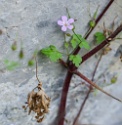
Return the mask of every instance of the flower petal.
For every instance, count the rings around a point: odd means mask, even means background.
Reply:
[[[68,21],[68,23],[71,23],[69,24],[74,23],[74,19],[72,18],[71,17]]]
[[[62,16],[62,21],[65,21],[63,22],[67,21],[67,17],[66,16]]]
[[[61,26],[63,25],[63,22],[60,20],[59,21],[58,19],[57,24]]]
[[[64,31],[68,30],[67,29],[67,27],[66,26],[62,26],[61,30]]]
[[[66,27],[71,30],[72,28],[73,30],[73,25],[70,25]]]

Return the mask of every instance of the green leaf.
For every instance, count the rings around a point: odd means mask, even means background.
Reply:
[[[82,47],[88,50],[90,49],[90,45],[89,44],[84,38],[81,38],[81,42],[82,41],[79,45],[81,49]]]
[[[94,35],[96,39],[97,44],[99,44],[103,42],[106,38],[104,34],[105,33],[98,32],[97,31]]]
[[[51,45],[50,46],[45,48],[41,49],[41,53],[45,55],[50,58],[51,61],[55,62],[61,58],[62,58],[62,54],[57,50],[55,46]]]
[[[75,66],[78,67],[82,61],[82,60],[81,56],[77,54],[78,55],[70,55],[69,60],[72,61]]]
[[[90,47],[88,43],[86,42],[82,42],[83,47],[88,50],[90,49]]]
[[[9,70],[13,70],[20,65],[18,62],[10,61],[6,59],[5,61],[4,59],[4,64],[5,64],[7,69]]]
[[[75,34],[77,35],[73,34],[72,36],[71,43],[72,47],[75,48],[76,48],[76,47],[81,41],[79,40],[83,37],[79,34]]]
[[[71,42],[72,47],[75,48],[79,43],[80,48],[82,48],[82,47],[88,50],[90,49],[90,47],[87,41],[79,34],[73,34]]]

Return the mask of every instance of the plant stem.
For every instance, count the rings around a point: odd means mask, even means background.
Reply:
[[[82,62],[80,63],[82,63],[88,59],[100,50],[106,45],[114,39],[122,30],[122,23],[109,37],[100,44],[93,49],[82,57]]]
[[[73,125],[76,125],[78,119],[82,111],[87,100],[92,89],[92,87],[90,87],[89,91],[88,91],[86,96],[83,102],[77,115],[75,118],[74,123],[73,121]]]
[[[35,56],[36,68],[36,77],[39,83],[43,83],[39,80],[37,73],[38,75],[38,66],[37,61],[37,57]]]
[[[112,4],[114,1],[115,0],[110,0],[110,1],[101,13],[97,18],[95,21],[95,25],[92,29],[91,27],[89,28],[87,34],[86,32],[87,36],[86,34],[85,39],[87,39],[93,30],[101,19],[106,12]],[[73,53],[74,55],[78,53],[80,49],[80,48],[81,47],[77,46]]]
[[[64,32],[64,44],[66,41],[66,34]],[[69,55],[69,49],[65,47],[67,52],[67,55]]]
[[[60,103],[58,115],[58,125],[64,125],[64,121],[65,111],[66,102],[67,96],[68,91],[71,79],[73,75],[70,71],[68,71],[66,76],[65,79],[63,87],[62,92]],[[110,6],[114,1],[115,0],[111,0],[99,16],[96,20],[97,23],[95,24],[97,24],[104,14],[108,9]],[[80,48],[78,45],[77,49],[74,50],[73,54],[77,54],[79,52]],[[86,57],[89,56],[91,57],[89,54],[85,56],[84,57],[84,61],[89,58]],[[89,32],[89,33],[86,37],[85,39],[87,39],[90,34],[94,28],[90,31]],[[71,67],[73,70],[74,66],[75,65],[73,65],[69,67]],[[70,63],[69,61],[68,63]]]
[[[75,32],[76,31],[72,30],[73,32],[79,40],[81,43],[82,41],[81,40]]]
[[[63,125],[65,112],[66,99],[68,91],[68,90],[72,76],[73,75],[73,71],[77,70],[77,67],[76,67],[69,62],[68,69],[69,69],[66,77],[64,83],[63,87],[62,92],[61,100],[59,110],[58,117],[60,117],[58,125]],[[109,36],[111,37],[109,37],[96,47],[92,50],[86,54],[82,57],[82,63],[88,59],[100,50],[106,45],[122,31],[122,24]],[[122,101],[113,96],[103,90],[98,86],[95,84],[90,80],[86,77],[78,72],[76,73],[75,71],[74,73],[78,75],[83,79],[85,80],[90,84],[101,91],[109,96],[110,96],[115,99],[119,101]]]
[[[91,85],[90,86],[90,87],[84,100],[80,107],[80,109],[77,115],[76,116],[74,121],[73,124],[74,125],[76,124],[79,117],[83,109],[88,98],[92,90],[93,89]],[[94,81],[94,78],[99,64],[101,60],[103,54],[101,52],[100,58],[98,60],[92,75],[92,81]]]
[[[97,85],[85,76],[78,71],[74,71],[74,74],[78,75],[78,76],[84,80],[91,85],[105,94],[116,100],[120,102],[122,102],[122,100],[119,99],[108,93],[102,89]]]
[[[93,28],[91,26],[86,33],[84,37],[86,40],[87,38],[87,37]]]
[[[92,81],[94,81],[94,78],[99,64],[101,60],[103,55],[103,50],[98,60],[94,70],[93,73],[92,77]]]
[[[68,68],[68,66],[66,62],[64,60],[60,59],[59,58],[59,62],[66,68]]]
[[[65,110],[67,96],[70,83],[71,79],[73,74],[69,71],[68,71],[66,76],[65,81],[63,86],[61,98],[60,104],[59,108],[60,106],[59,110],[58,115],[58,125],[63,125],[64,124]]]

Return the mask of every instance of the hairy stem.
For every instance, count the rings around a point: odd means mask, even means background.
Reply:
[[[85,76],[78,71],[74,71],[74,74],[78,75],[80,77],[88,83],[100,91],[112,98],[120,102],[122,102],[122,100],[121,100],[117,98],[105,91],[93,82]]]

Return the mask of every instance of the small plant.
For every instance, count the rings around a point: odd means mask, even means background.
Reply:
[[[94,20],[88,24],[90,28],[84,37],[80,34],[78,34],[75,32],[74,19],[72,18],[67,19],[69,18],[65,16],[62,16],[61,19],[63,20],[58,20],[57,24],[60,26],[61,26],[61,30],[64,32],[65,38],[64,41],[64,45],[67,52],[67,53],[63,55],[67,55],[67,60],[69,61],[65,62],[63,59],[62,61],[63,53],[56,49],[57,48],[53,45],[51,45],[48,47],[41,49],[41,53],[48,57],[52,61],[58,61],[65,66],[68,70],[68,75],[64,81],[70,80],[73,74],[77,75],[90,84],[90,88],[85,100],[84,100],[85,102],[88,97],[89,93],[92,92],[93,88],[97,89],[116,100],[122,102],[121,100],[108,93],[94,83],[93,81],[96,70],[100,61],[100,60],[99,60],[94,72],[92,80],[88,79],[87,77],[82,74],[77,70],[81,63],[82,64],[88,58],[96,53],[101,49],[102,49],[102,53],[100,57],[101,60],[102,56],[103,55],[105,55],[112,49],[108,46],[110,46],[110,41],[111,41],[116,38],[114,37],[118,34],[114,35],[114,32],[111,32],[108,30],[104,28],[103,33],[101,32],[97,32],[94,34],[97,46],[85,55],[81,57],[78,53],[80,49],[85,49],[89,51],[91,48],[88,41],[86,39],[91,29],[92,30],[95,26],[96,24],[95,19],[97,14],[98,8],[94,15]],[[64,106],[66,102],[63,101],[65,96],[63,96],[65,93],[66,95],[68,91],[65,89],[62,90],[62,95],[61,101],[59,109],[59,115],[60,119],[58,125],[63,125],[63,120],[64,120],[63,116],[61,118],[60,115],[63,114],[64,114],[65,109],[65,106]],[[70,83],[64,82],[65,86],[64,88],[67,86],[68,89]],[[69,30],[67,29],[72,30],[72,34],[70,34],[65,31]],[[70,39],[69,41],[65,41],[66,37],[70,37]],[[78,115],[74,121],[73,125],[76,123],[78,117]],[[112,78],[111,81],[112,83],[115,82],[115,78]],[[68,10],[67,8],[68,16],[71,17],[69,14]],[[83,106],[82,104],[81,109],[82,111]],[[122,25],[119,26],[122,28]],[[115,32],[117,32],[118,28],[117,30]],[[121,28],[120,32],[122,30]],[[69,76],[70,78],[68,78]],[[62,107],[63,105],[64,107]]]
[[[120,102],[122,102],[122,100],[119,99],[108,93],[101,88],[93,82],[94,80],[94,76],[96,72],[96,70],[103,55],[105,55],[112,49],[109,47],[111,41],[115,40],[118,33],[122,31],[122,24],[114,31],[109,30],[104,28],[103,32],[96,32],[94,35],[97,46],[91,50],[91,48],[87,39],[90,33],[96,25],[101,17],[96,18],[98,8],[94,14],[94,16],[93,20],[90,21],[89,25],[89,29],[85,36],[84,37],[80,34],[77,34],[75,31],[74,19],[72,18],[71,17],[67,8],[68,16],[62,16],[61,19],[63,20],[58,20],[57,24],[60,26],[61,26],[61,30],[63,31],[65,36],[64,43],[65,48],[67,53],[64,54],[65,55],[67,55],[66,63],[62,58],[63,56],[63,53],[56,49],[57,48],[53,45],[51,45],[48,47],[41,49],[41,53],[50,58],[51,61],[58,61],[68,69],[67,75],[65,79],[64,86],[62,93],[58,115],[58,125],[63,125],[64,123],[65,110],[66,102],[67,95],[70,82],[71,79],[73,75],[77,75],[88,83],[89,83],[89,90],[79,111],[73,123],[73,125],[75,125],[80,113],[81,112],[88,97],[94,88],[97,90],[99,90],[112,98]],[[87,77],[82,74],[77,70],[80,65],[89,58],[93,55],[99,51],[100,50],[102,50],[102,52],[94,71],[93,74],[92,80],[88,79]],[[85,49],[90,51],[83,56],[81,56],[78,53],[80,49]],[[111,83],[115,83],[117,79],[116,78],[112,78],[111,81]],[[67,30],[71,30],[72,32],[72,34],[67,33]],[[70,37],[69,41],[66,41],[66,37]],[[68,18],[69,16],[69,20]]]
[[[88,98],[90,93],[94,91],[99,90],[110,97],[120,102],[122,102],[122,100],[112,95],[104,90],[100,87],[94,82],[94,78],[97,68],[102,57],[103,56],[105,55],[111,50],[110,45],[111,41],[115,40],[117,35],[122,31],[122,24],[116,28],[117,29],[113,31],[113,27],[111,30],[105,28],[105,23],[104,26],[103,32],[99,32],[99,31],[94,34],[95,42],[96,47],[92,48],[87,40],[92,31],[113,2],[115,0],[111,0],[105,8],[97,18],[98,7],[93,15],[93,16],[90,21],[88,26],[89,26],[88,30],[84,36],[81,34],[76,33],[75,28],[75,24],[76,20],[72,18],[68,11],[67,7],[66,9],[67,13],[67,17],[66,15],[61,16],[61,19],[57,21],[57,23],[61,28],[61,30],[64,34],[64,39],[63,44],[65,48],[65,52],[61,52],[57,49],[55,45],[50,45],[40,50],[37,50],[42,53],[39,56],[42,54],[49,58],[52,62],[58,62],[62,65],[67,69],[67,74],[64,81],[64,86],[63,86],[61,98],[59,108],[57,120],[57,125],[64,125],[66,102],[69,86],[73,75],[77,75],[78,76],[83,80],[89,84],[85,85],[90,88],[83,102],[77,115],[74,120],[73,125],[75,125],[79,116],[83,109],[86,101]],[[37,60],[36,63],[36,77],[38,81],[38,85],[28,94],[27,105],[22,107],[25,109],[29,108],[29,115],[33,110],[36,114],[35,118],[37,119],[37,122],[42,122],[46,113],[48,113],[48,111],[51,99],[47,96],[42,87],[42,82],[38,79],[37,74]],[[79,66],[88,59],[92,56],[99,52],[101,49],[101,53],[98,61],[93,72],[92,79],[87,78],[87,77],[80,72],[78,70]],[[18,67],[18,64],[14,62],[9,62],[7,59],[5,62],[7,69],[13,69],[14,65]],[[33,66],[34,64],[34,59],[37,55],[37,51],[35,52],[34,53],[28,62],[28,66]],[[19,58],[22,59],[24,58],[24,51],[22,46],[18,55]],[[18,43],[14,42],[11,47],[11,48],[14,52],[17,48],[17,44]],[[81,49],[85,49],[87,51],[85,55],[80,55],[79,52]],[[115,76],[111,79],[111,83],[115,83],[117,81],[117,77]],[[120,59],[122,60],[122,55],[121,53]]]

